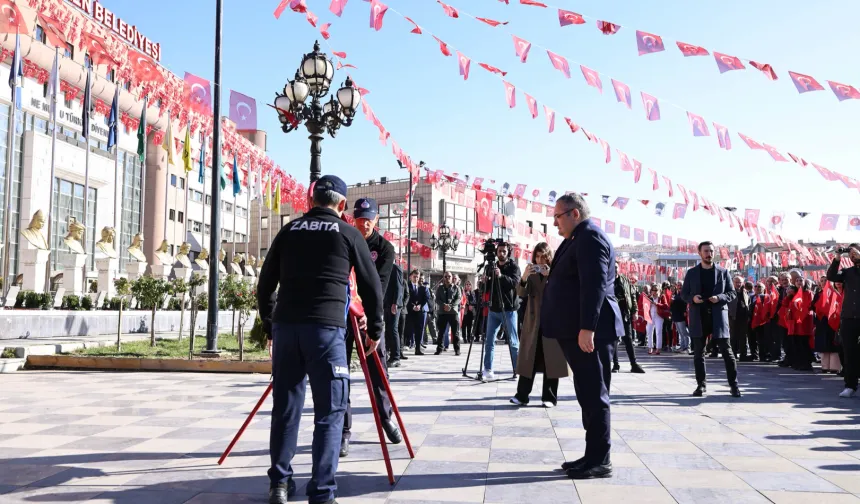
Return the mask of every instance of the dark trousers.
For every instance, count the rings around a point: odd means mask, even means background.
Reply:
[[[529,396],[533,388],[535,376],[539,372],[544,373],[541,398],[542,402],[549,402],[556,406],[557,402],[559,378],[550,378],[546,376],[546,368],[542,342],[543,337],[539,335],[538,336],[534,360],[534,367],[531,378],[520,375],[518,379],[517,393],[515,397],[523,404],[529,403]]]
[[[788,335],[785,341],[786,357],[786,362],[792,367],[796,369],[811,369],[811,363],[813,362],[814,356],[811,348],[809,345],[809,336]]]
[[[401,341],[399,329],[399,320],[401,309],[397,309],[397,313],[392,314],[389,308],[385,314],[384,320],[385,324],[385,342],[388,349],[388,358],[392,360],[396,360],[400,358],[401,352]]]
[[[472,312],[468,312],[464,315],[463,319],[461,329],[462,327],[463,342],[471,342],[473,337],[472,333],[473,331],[474,320],[474,316]]]
[[[609,391],[611,379],[611,357],[617,344],[617,339],[596,339],[594,352],[586,353],[579,348],[578,339],[559,340],[568,363],[573,371],[573,378],[576,396],[582,411],[583,426],[586,432],[585,462],[590,465],[602,463],[608,459],[611,446],[610,435],[610,402]]]
[[[439,334],[437,345],[437,350],[441,350],[443,347],[443,336],[449,327],[451,331],[451,338],[455,351],[459,352],[460,348],[459,323],[459,315],[456,313],[440,313],[437,317],[438,322]]]
[[[397,318],[398,332],[400,337],[401,345],[401,356],[402,354],[402,346],[407,343],[406,328],[407,307],[404,306],[400,311]]]
[[[636,360],[633,341],[630,335],[634,334],[632,327],[632,322],[630,323],[625,323],[625,336],[621,338],[621,340],[625,347],[631,367],[636,364]],[[613,364],[618,365],[618,345],[616,345],[613,351]]]
[[[774,360],[778,360],[782,358],[784,340],[787,334],[787,330],[778,324],[777,319],[773,319],[765,325],[765,342],[760,346],[760,350],[762,357],[768,356]]]
[[[727,338],[710,338],[722,354],[725,363],[727,379],[730,386],[737,386],[737,366],[734,354]],[[705,339],[701,337],[693,337],[692,339],[694,354],[694,365],[697,384],[706,384],[706,369],[704,356],[705,346]]]
[[[730,327],[731,347],[735,353],[735,354],[745,358],[748,354],[747,344],[749,327],[747,317],[743,317],[741,318],[730,318]]]
[[[749,340],[749,344],[750,356],[754,359],[759,359],[759,349],[760,343],[763,337],[764,326],[760,326],[756,328],[750,328],[748,334]]]
[[[389,396],[382,380],[382,376],[379,369],[376,364],[375,360],[371,355],[367,355],[368,372],[370,376],[373,390],[381,420],[384,421],[390,419],[392,415],[392,408]],[[352,420],[351,402],[349,398],[349,393],[352,387],[348,387],[347,405],[344,420],[342,435],[342,439],[350,439]],[[385,355],[385,341],[381,340],[377,348],[376,353],[378,354],[383,367],[382,372],[388,377],[387,361]],[[346,342],[346,348],[347,362],[351,362],[355,344],[351,329],[347,331]]]
[[[310,503],[326,502],[335,498],[337,487],[334,477],[338,467],[341,434],[348,395],[349,371],[345,347],[345,329],[317,324],[277,324],[273,324],[273,403],[270,436],[271,467],[267,473],[272,485],[288,481],[293,475],[291,462],[296,452],[299,425],[305,400],[306,385],[305,376],[309,378],[314,404],[314,430],[312,446],[312,474],[306,488]]]
[[[856,390],[858,385],[858,373],[860,373],[860,318],[841,318],[840,333],[844,358],[843,363],[843,372],[845,387]]]
[[[415,312],[409,311],[406,316],[405,337],[404,345],[420,345],[423,341],[426,318],[426,312]]]

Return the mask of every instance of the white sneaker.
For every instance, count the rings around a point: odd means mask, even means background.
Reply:
[[[483,377],[485,381],[494,380],[495,378],[494,372],[491,370],[484,370],[483,373]]]
[[[542,404],[544,408],[549,409],[556,407],[554,406],[556,405],[551,402],[547,401],[543,401],[543,403]]]
[[[510,399],[510,403],[515,405],[518,406],[523,406],[524,404],[519,400],[515,397],[514,397]]]
[[[856,393],[856,391],[850,388],[845,388],[839,395],[840,398],[849,398],[853,397]]]

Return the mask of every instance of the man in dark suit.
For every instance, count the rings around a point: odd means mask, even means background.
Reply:
[[[744,285],[744,278],[736,275],[733,279],[733,285],[737,294],[734,300],[730,301],[728,305],[728,312],[730,325],[731,343],[731,347],[735,353],[735,357],[742,362],[746,362],[750,360],[748,357],[748,339],[750,315],[750,296]]]
[[[710,334],[723,356],[732,397],[741,397],[737,379],[737,368],[734,354],[729,343],[730,330],[728,304],[737,297],[737,293],[732,284],[727,270],[713,263],[715,247],[711,242],[707,241],[699,244],[698,249],[701,260],[700,264],[690,269],[686,274],[681,296],[689,306],[689,328],[694,350],[694,362],[697,384],[693,396],[700,397],[706,393],[706,371],[704,358],[705,338]]]
[[[410,274],[410,280],[407,286],[409,293],[409,297],[406,308],[407,309],[406,326],[406,337],[407,341],[410,345],[415,344],[415,355],[425,355],[421,348],[423,339],[427,314],[429,311],[430,293],[428,287],[420,282],[420,270],[414,269]]]
[[[388,367],[399,367],[401,356],[401,341],[398,320],[403,308],[403,293],[405,286],[403,270],[399,265],[395,263],[392,269],[387,288],[384,295],[386,338],[386,345],[389,350],[388,355]]]
[[[573,373],[576,396],[582,410],[583,426],[586,432],[586,448],[583,458],[562,465],[568,476],[575,479],[608,478],[613,474],[610,459],[610,402],[609,393],[613,353],[620,337],[625,335],[622,316],[615,295],[616,264],[613,246],[604,232],[589,219],[589,206],[580,194],[570,194],[558,198],[555,206],[554,223],[564,240],[556,252],[544,292],[541,310],[541,329],[543,336],[558,340]]]

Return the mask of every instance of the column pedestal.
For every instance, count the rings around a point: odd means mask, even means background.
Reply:
[[[116,288],[114,282],[117,276],[118,268],[118,259],[114,258],[105,257],[96,260],[96,265],[98,272],[98,285],[100,291],[105,291],[108,300],[109,300],[116,296]]]
[[[178,267],[180,268],[175,268],[175,275],[176,279],[182,279],[186,281],[186,283],[191,280],[191,276],[193,271],[192,268]]]
[[[129,261],[126,265],[126,270],[128,277],[129,282],[132,282],[144,275],[147,267],[147,263],[134,261]]]
[[[168,280],[172,270],[172,266],[160,265],[162,264],[156,265],[151,265],[152,277],[159,279]]]
[[[63,263],[64,268],[63,277],[63,286],[66,290],[66,294],[74,294],[79,296],[84,294],[85,290],[83,274],[83,270],[86,263],[87,256],[84,254],[72,254],[65,256]]]
[[[50,251],[33,248],[22,248],[20,252],[21,272],[23,275],[23,281],[22,290],[34,291],[38,293],[44,292],[47,261],[50,255]]]

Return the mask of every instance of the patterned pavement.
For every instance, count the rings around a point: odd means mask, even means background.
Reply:
[[[626,497],[647,503],[860,503],[860,400],[838,399],[841,380],[758,364],[740,365],[743,399],[729,398],[721,360],[709,360],[709,396],[701,400],[688,397],[694,386],[690,356],[640,357],[648,374],[630,375],[627,364],[612,380],[614,478],[590,482],[572,482],[557,470],[560,461],[578,458],[584,447],[584,435],[571,381],[561,381],[559,407],[545,411],[533,394],[531,406],[518,409],[507,403],[516,388],[511,379],[482,384],[461,378],[465,357],[448,353],[411,359],[393,373],[393,383],[417,457],[410,461],[403,444],[391,448],[397,484],[389,487],[364,384],[353,374],[354,433],[351,454],[339,464],[339,503],[454,503],[610,503]],[[32,371],[0,376],[0,503],[265,503],[269,412],[264,407],[223,467],[214,463],[266,386],[266,377],[199,373],[148,373]],[[309,472],[312,412],[309,392],[295,464],[301,503]],[[511,366],[506,347],[496,352],[497,371]]]

